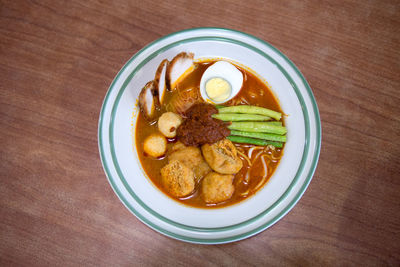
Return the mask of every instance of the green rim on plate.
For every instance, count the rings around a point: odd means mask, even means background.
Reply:
[[[213,244],[231,242],[246,238],[256,234],[272,225],[287,213],[296,203],[301,197],[310,182],[316,167],[320,151],[321,129],[319,114],[317,106],[313,95],[311,89],[303,76],[293,63],[283,54],[265,41],[244,33],[227,29],[215,28],[197,28],[174,33],[163,37],[153,42],[134,55],[124,66],[119,72],[109,88],[102,107],[99,120],[99,132],[98,132],[100,156],[108,179],[115,192],[128,209],[138,217],[143,222],[155,230],[173,238],[194,243]],[[306,135],[303,156],[301,162],[294,179],[282,196],[272,205],[262,212],[247,221],[225,227],[209,228],[193,227],[175,222],[164,217],[153,210],[140,200],[129,185],[122,173],[114,149],[114,123],[116,111],[121,97],[127,86],[138,70],[150,60],[163,51],[183,43],[198,41],[204,40],[214,40],[233,43],[246,47],[261,55],[268,60],[277,66],[292,86],[300,102],[304,118]],[[119,77],[131,63],[134,60],[145,51],[166,38],[185,32],[194,32],[200,30],[210,30],[227,31],[242,35],[262,43],[277,52],[284,60],[288,62],[302,80],[312,104],[316,123],[316,147],[314,151],[312,164],[306,179],[296,196],[293,199],[280,213],[270,220],[259,227],[243,234],[232,236],[226,238],[210,239],[194,238],[173,233],[162,228],[147,219],[134,208],[124,196],[116,184],[110,172],[105,156],[102,131],[103,131],[104,111],[109,99],[110,94],[114,90],[119,90],[112,108],[111,117],[109,128],[109,139],[112,158],[113,163],[120,180],[127,191],[136,202],[150,214],[160,220],[181,229],[197,232],[216,232],[227,231],[243,227],[256,221],[260,218],[264,216],[286,198],[298,180],[300,175],[304,168],[308,154],[310,151],[310,122],[305,103],[303,98],[292,78],[281,65],[268,55],[259,49],[241,41],[223,37],[209,36],[196,37],[184,39],[167,45],[152,53],[141,62],[137,66],[128,76],[120,88],[115,88],[115,84]]]

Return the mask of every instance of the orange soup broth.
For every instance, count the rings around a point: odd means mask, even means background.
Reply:
[[[200,186],[201,180],[196,186],[194,191],[191,195],[181,198],[177,198],[169,194],[162,186],[160,170],[168,163],[167,156],[157,158],[153,158],[145,154],[143,147],[143,143],[146,137],[153,133],[158,131],[156,121],[149,123],[144,117],[140,111],[139,113],[136,125],[136,145],[138,156],[144,170],[149,178],[156,187],[170,197],[186,205],[201,208],[223,207],[237,203],[253,195],[264,186],[275,170],[283,153],[283,149],[274,148],[268,146],[263,149],[257,148],[253,149],[252,155],[249,159],[251,165],[251,169],[248,160],[239,155],[243,162],[243,167],[235,176],[233,182],[235,189],[233,196],[228,200],[224,202],[216,204],[206,204],[201,197]],[[225,105],[234,105],[243,104],[260,106],[283,113],[277,100],[266,84],[249,71],[237,66],[239,70],[243,73],[244,79],[243,85],[241,91]],[[196,64],[194,70],[180,82],[173,91],[165,93],[163,107],[159,110],[159,114],[170,110],[168,104],[178,92],[186,90],[196,90],[199,95],[200,80],[203,73],[209,65],[215,61],[209,61]],[[234,144],[242,154],[248,155],[249,149],[256,146],[245,144]],[[167,152],[177,140],[175,139],[168,139]],[[267,167],[267,176],[265,177],[264,172],[263,159]]]

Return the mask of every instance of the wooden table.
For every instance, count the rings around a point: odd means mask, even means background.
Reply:
[[[122,0],[108,1],[46,1],[0,0],[0,142],[1,146],[0,175],[0,265],[93,265],[97,266],[130,265],[204,266],[292,265],[400,265],[400,1],[357,1],[214,1],[162,1],[154,2]],[[322,148],[318,167],[310,186],[294,209],[273,227],[249,239],[230,244],[210,246],[183,243],[161,235],[144,225],[123,206],[111,189],[101,166],[97,143],[97,130],[100,107],[109,85],[118,71],[131,56],[148,43],[167,34],[183,29],[203,26],[219,26],[244,31],[267,41],[282,51],[298,66],[309,82],[318,103],[322,122]]]

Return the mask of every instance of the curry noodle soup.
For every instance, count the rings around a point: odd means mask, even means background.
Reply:
[[[223,113],[228,115],[220,116],[223,107],[234,106],[253,106],[262,107],[283,114],[278,101],[266,84],[255,75],[245,68],[232,64],[243,76],[241,89],[237,93],[229,91],[232,82],[228,79],[209,79],[210,83],[205,85],[206,94],[219,97],[217,103],[203,98],[200,87],[202,76],[208,68],[220,60],[209,59],[205,61],[196,62],[180,76],[167,68],[172,62],[163,62],[157,72],[155,81],[143,89],[142,100],[139,96],[139,103],[141,107],[136,124],[136,147],[141,164],[147,175],[160,190],[170,197],[186,205],[198,208],[208,208],[225,207],[239,202],[252,196],[264,186],[274,172],[283,154],[286,130],[282,116],[271,123],[272,118],[258,114]],[[223,153],[232,153],[231,158],[237,157],[240,162],[232,162],[234,171],[221,169],[213,164],[214,154],[223,151]],[[270,132],[251,128],[253,124],[248,120],[252,120],[270,125],[278,125],[284,132],[268,141],[248,137],[262,138],[259,135],[274,136]],[[234,124],[238,127],[244,127],[247,137],[243,136]],[[177,175],[176,182],[168,180],[168,175]],[[192,135],[185,128],[197,126]],[[166,73],[167,77],[156,79],[160,72]],[[165,80],[166,86],[164,92],[159,91],[164,85],[159,83]],[[201,131],[201,125],[207,125],[209,130]],[[194,135],[207,136],[200,141]],[[212,147],[217,144],[221,146],[216,148],[216,152],[212,152]],[[256,140],[255,144],[245,142],[247,140]],[[165,133],[163,129],[164,125],[170,127]],[[234,97],[226,101],[222,101],[230,95]],[[234,114],[236,119],[228,119]],[[187,176],[191,179],[182,178]]]

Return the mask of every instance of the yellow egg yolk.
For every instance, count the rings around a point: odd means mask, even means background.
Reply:
[[[207,81],[205,85],[205,89],[207,94],[210,99],[219,102],[223,101],[229,98],[229,97],[231,93],[231,86],[225,79],[217,77],[216,78],[212,78]]]

